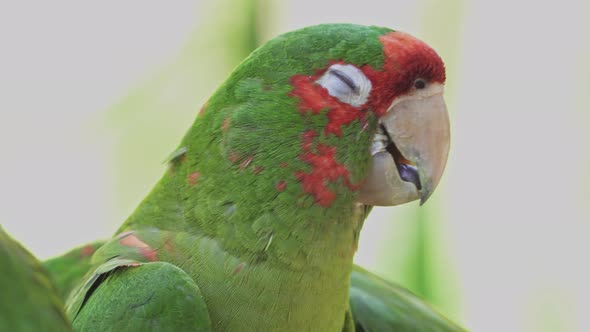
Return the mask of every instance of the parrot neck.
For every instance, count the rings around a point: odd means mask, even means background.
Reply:
[[[257,206],[243,205],[243,194],[238,190],[220,190],[206,192],[208,197],[193,198],[200,190],[186,181],[195,182],[195,177],[181,167],[168,173],[126,222],[119,231],[135,230],[154,227],[164,230],[189,233],[205,239],[212,239],[222,251],[214,254],[200,253],[204,245],[195,242],[195,247],[189,250],[196,266],[203,264],[223,269],[209,274],[187,271],[199,284],[208,304],[212,318],[221,330],[228,330],[247,321],[252,325],[252,330],[280,330],[282,326],[290,326],[297,330],[305,330],[313,320],[320,331],[341,331],[348,304],[351,271],[359,233],[364,218],[367,212],[366,207],[354,203],[339,205],[337,209],[325,209],[312,204],[306,208],[299,207],[291,202],[277,205],[262,201]],[[235,299],[235,306],[249,309],[238,315],[227,310],[226,298]],[[252,320],[252,315],[263,312],[274,318],[270,320]],[[251,301],[251,298],[264,293],[264,301]],[[221,256],[226,264],[216,264]]]
[[[169,170],[158,184],[121,227],[117,233],[149,227],[170,231],[185,232],[214,239],[229,253],[251,263],[268,260],[295,270],[302,270],[308,268],[332,268],[351,265],[357,246],[359,233],[368,211],[366,206],[353,202],[337,205],[331,208],[324,208],[310,202],[305,206],[294,204],[290,200],[282,201],[277,199],[256,201],[244,200],[245,193],[238,190],[232,190],[230,186],[216,190],[203,192],[197,189],[200,176],[186,170],[184,165],[171,165]],[[247,194],[250,199],[254,194]]]

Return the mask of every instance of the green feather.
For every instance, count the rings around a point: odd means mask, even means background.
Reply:
[[[91,261],[91,257],[98,248],[104,244],[104,241],[98,241],[75,248],[68,252],[62,255],[42,262],[43,267],[48,271],[59,291],[61,297],[65,301],[70,293],[78,284],[92,266]]]
[[[206,305],[196,284],[184,271],[172,264],[161,262],[141,264],[128,260],[116,260],[104,267],[102,272],[96,272],[96,277],[87,285],[89,294],[82,298],[85,309],[73,318],[73,324],[76,331],[211,331],[211,323],[209,319]],[[70,310],[76,312],[76,306],[81,304],[74,302]]]
[[[47,273],[34,256],[13,239],[0,227],[0,264],[1,268],[0,279],[0,331],[70,331],[71,327],[63,312],[63,302],[60,298],[56,289]]]

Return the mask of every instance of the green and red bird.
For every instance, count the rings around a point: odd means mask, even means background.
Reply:
[[[385,28],[343,24],[324,24],[293,31],[272,39],[243,61],[205,104],[170,162],[170,169],[114,236],[92,256],[92,271],[68,300],[68,313],[76,330],[90,331],[107,330],[296,331],[461,331],[410,294],[352,265],[363,222],[373,205],[397,205],[418,199],[425,202],[439,183],[449,151],[449,121],[443,97],[445,69],[440,57],[426,44],[409,35]]]
[[[35,332],[39,331],[58,332],[64,332],[71,331],[71,326],[64,312],[64,304],[48,273],[34,256],[15,240],[6,233],[0,225],[0,331],[23,332]]]

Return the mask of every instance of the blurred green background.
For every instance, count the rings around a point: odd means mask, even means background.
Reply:
[[[224,78],[253,48],[281,32],[321,22],[347,22],[385,26],[406,31],[432,44],[447,64],[447,101],[451,116],[453,138],[449,163],[440,187],[424,208],[414,203],[399,207],[376,209],[365,224],[356,260],[360,264],[421,294],[448,316],[475,331],[590,331],[590,271],[588,256],[590,244],[590,142],[588,109],[590,105],[590,4],[584,0],[566,0],[558,2],[519,1],[449,0],[396,1],[392,0],[339,1],[207,0],[178,2],[112,1],[85,3],[60,0],[35,4],[16,2],[0,5],[0,152],[0,223],[43,259],[87,241],[110,236],[164,172],[164,161],[192,122],[200,106]]]

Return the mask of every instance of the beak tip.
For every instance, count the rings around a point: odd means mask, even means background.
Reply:
[[[426,201],[428,198],[423,196],[420,198],[420,201],[419,206],[423,206]]]
[[[427,200],[428,200],[432,193],[432,192],[433,191],[428,188],[423,188],[423,190],[421,190],[420,201],[420,206],[423,206]]]

